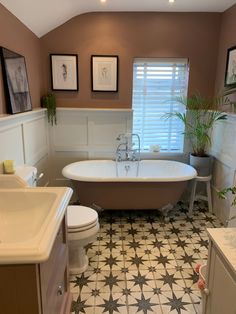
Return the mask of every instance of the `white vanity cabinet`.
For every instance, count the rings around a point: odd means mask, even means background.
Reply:
[[[227,229],[221,228],[219,229],[208,229],[210,240],[209,253],[207,269],[207,279],[206,286],[207,290],[205,291],[207,294],[203,293],[203,314],[236,314],[236,228]]]

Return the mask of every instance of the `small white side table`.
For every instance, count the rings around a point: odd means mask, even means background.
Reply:
[[[203,176],[205,177],[197,176],[193,181],[192,190],[191,192],[189,208],[189,214],[192,215],[193,211],[194,201],[198,199],[204,200],[208,202],[208,206],[209,212],[213,213],[212,212],[212,203],[211,188],[210,183],[212,176],[210,175],[208,176]],[[205,182],[206,184],[206,196],[204,195],[196,194],[196,189],[198,181],[199,182]]]

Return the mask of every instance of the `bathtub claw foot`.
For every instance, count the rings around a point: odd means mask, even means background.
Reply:
[[[170,217],[166,216],[164,218],[164,222],[167,223],[171,222],[170,221]]]
[[[170,219],[169,214],[169,213],[174,207],[173,205],[169,203],[170,204],[168,204],[164,206],[160,209],[162,213],[164,220],[165,223],[168,223]]]
[[[105,210],[100,206],[94,203],[90,206],[90,207],[99,213],[100,213]]]

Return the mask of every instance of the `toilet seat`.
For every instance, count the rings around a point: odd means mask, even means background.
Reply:
[[[90,225],[83,227],[79,228],[81,227],[75,228],[68,228],[68,233],[78,233],[86,231],[91,229],[97,226],[98,225],[98,221],[96,221],[96,222],[91,225]]]
[[[96,226],[98,222],[98,215],[96,211],[88,207],[82,206],[68,206],[67,211],[67,220],[68,232],[72,232],[74,233],[88,230]]]

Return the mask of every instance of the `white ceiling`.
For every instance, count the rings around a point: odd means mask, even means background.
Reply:
[[[107,11],[151,11],[180,12],[223,12],[234,4],[236,3],[236,0],[176,0],[176,3],[171,4],[166,0],[107,0],[106,3],[101,3],[100,0],[0,0],[0,3],[3,5],[23,23],[34,33],[39,37],[40,37],[77,15],[88,12]]]

